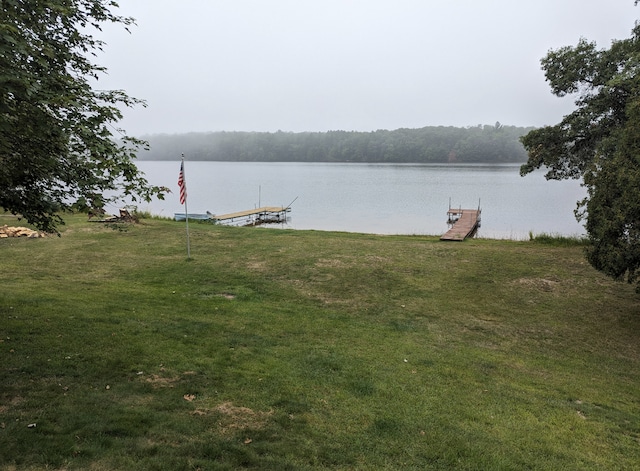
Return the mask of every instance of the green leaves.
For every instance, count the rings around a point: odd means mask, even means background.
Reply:
[[[546,57],[541,60],[542,69],[545,70],[545,76],[551,87],[553,94],[560,96],[579,92],[584,84],[593,84],[596,73],[595,66],[599,54],[594,43],[581,39],[576,47],[564,47],[554,51],[550,51]]]
[[[145,199],[161,193],[161,188],[151,187],[139,173],[132,161],[138,148],[144,145],[144,141],[113,135],[114,124],[122,118],[121,106],[134,106],[144,102],[128,96],[124,91],[93,91],[90,81],[104,72],[104,68],[91,63],[89,57],[102,48],[103,43],[86,33],[89,27],[99,28],[105,22],[133,25],[133,19],[115,15],[109,9],[117,6],[116,2],[101,0],[42,0],[36,1],[12,0],[3,2],[0,19],[0,158],[3,164],[0,170],[0,207],[22,216],[42,230],[53,231],[62,220],[57,213],[71,209],[76,199],[95,200],[95,195],[110,192],[138,195]]]
[[[541,62],[553,93],[559,96],[577,94],[575,111],[565,117],[559,124],[534,130],[521,138],[529,157],[527,163],[521,167],[521,176],[540,168],[546,168],[548,179],[583,178],[589,195],[580,204],[576,216],[585,221],[590,243],[586,257],[593,267],[616,279],[625,279],[629,282],[637,282],[640,277],[640,126],[640,25],[636,25],[629,39],[613,42],[610,49],[597,50],[595,44],[582,39],[576,47],[565,47],[550,52]]]

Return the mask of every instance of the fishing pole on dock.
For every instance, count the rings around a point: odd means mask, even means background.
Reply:
[[[285,210],[290,208],[294,202],[298,199],[299,196],[296,196],[292,202],[291,200],[291,203],[284,208]]]

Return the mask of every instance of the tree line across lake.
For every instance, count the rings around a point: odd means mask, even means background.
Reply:
[[[220,132],[152,135],[144,137],[150,143],[150,150],[138,154],[139,160],[178,160],[183,153],[188,160],[199,161],[327,162],[431,163],[525,162],[528,156],[519,138],[535,128],[508,126],[497,123],[493,125],[480,125],[466,128],[440,126],[415,129],[379,130],[371,132],[341,131],[315,132]]]

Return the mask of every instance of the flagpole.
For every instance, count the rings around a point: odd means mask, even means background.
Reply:
[[[186,227],[187,249],[187,258],[190,259],[190,243],[188,217],[187,193],[186,190],[186,176],[184,168],[184,154],[182,154],[181,163],[181,175],[184,194],[184,199],[185,217]]]

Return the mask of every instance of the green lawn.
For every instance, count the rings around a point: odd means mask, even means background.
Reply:
[[[0,240],[0,469],[179,470],[453,469],[474,470],[640,470],[640,298],[630,285],[613,282],[589,267],[578,244],[563,246],[537,242],[476,240],[450,244],[424,236],[388,236],[191,224],[191,260],[187,260],[184,224],[163,220],[143,220],[140,224],[111,228],[74,215],[62,229],[62,237]],[[0,215],[0,224],[22,225],[12,217]]]

